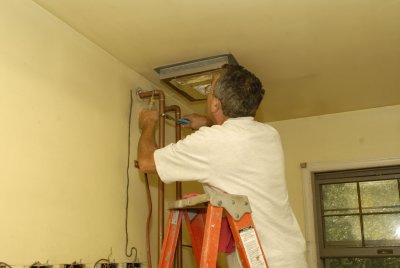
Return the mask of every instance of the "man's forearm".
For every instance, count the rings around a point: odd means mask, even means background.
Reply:
[[[138,150],[138,158],[139,168],[142,172],[149,173],[156,173],[156,168],[154,158],[154,153],[157,147],[155,140],[155,124],[151,124],[142,129],[141,135],[139,139]]]
[[[187,127],[195,130],[199,129],[201,127],[205,126],[209,126],[209,127],[213,125],[213,123],[212,121],[208,116],[196,114],[195,113],[193,114],[189,114],[184,116],[183,118],[190,120],[190,123],[188,124],[183,125],[183,127]]]

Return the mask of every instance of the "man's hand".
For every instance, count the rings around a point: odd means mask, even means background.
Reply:
[[[157,122],[159,119],[159,112],[156,110],[143,109],[140,113],[139,118],[139,128],[143,130],[149,126],[154,126]]]
[[[211,126],[212,124],[211,120],[208,117],[201,115],[193,113],[194,114],[189,114],[182,117],[182,118],[190,120],[190,123],[186,124],[182,124],[182,127],[189,128],[196,130],[203,126]]]

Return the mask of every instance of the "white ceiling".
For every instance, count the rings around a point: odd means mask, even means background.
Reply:
[[[158,84],[158,77],[153,69],[160,66],[232,52],[239,63],[255,73],[262,80],[267,93],[257,117],[264,121],[274,121],[400,104],[400,0],[232,0],[205,0],[199,1],[179,0],[33,0],[114,56],[148,79]],[[203,110],[203,104],[193,104],[195,110]]]

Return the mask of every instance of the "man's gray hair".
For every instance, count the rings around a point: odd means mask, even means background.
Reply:
[[[221,102],[224,115],[231,118],[251,116],[255,116],[257,110],[263,98],[265,92],[259,79],[253,74],[241,66],[240,65],[226,64],[222,67],[221,75],[216,84],[214,94]]]

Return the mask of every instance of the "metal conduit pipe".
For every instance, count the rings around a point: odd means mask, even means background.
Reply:
[[[177,123],[176,124],[176,120],[181,119],[181,110],[179,106],[175,105],[173,105],[165,107],[165,113],[172,111],[175,113],[175,140],[176,142],[180,140],[181,138],[181,125]],[[180,231],[180,232],[177,243],[176,250],[176,267],[178,268],[182,268],[183,264],[182,259],[182,231]],[[176,182],[176,200],[178,200],[182,199],[182,183],[180,182]]]
[[[158,144],[159,148],[165,147],[165,119],[162,115],[164,114],[165,110],[165,96],[162,90],[153,90],[149,91],[142,92],[140,91],[137,93],[140,98],[157,98],[159,102],[159,110],[158,108],[160,118],[159,119],[159,137]],[[158,237],[157,260],[157,264],[163,240],[164,236],[164,184],[158,176]]]

